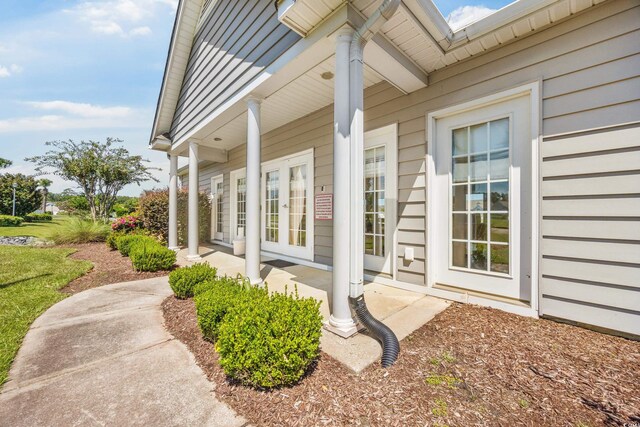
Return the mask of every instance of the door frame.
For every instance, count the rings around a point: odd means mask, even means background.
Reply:
[[[434,288],[435,282],[436,236],[428,230],[436,230],[439,225],[435,223],[435,215],[430,211],[435,202],[430,183],[435,182],[436,166],[435,162],[436,120],[507,101],[525,95],[529,97],[530,109],[530,128],[529,133],[530,141],[531,175],[531,236],[530,248],[531,254],[531,296],[530,306],[523,307],[488,298],[479,297],[479,303],[490,306],[531,316],[537,316],[540,298],[539,291],[539,252],[540,230],[539,161],[539,145],[542,139],[541,134],[542,125],[541,120],[541,80],[533,82],[502,91],[470,101],[451,106],[426,114],[427,144],[426,186],[427,204],[427,226],[425,231],[427,244],[426,277],[426,284],[429,293],[458,300],[463,300],[459,293]],[[465,293],[467,301],[469,293]]]
[[[385,222],[385,244],[387,251],[384,257],[376,257],[372,255],[364,255],[364,267],[366,271],[374,273],[382,273],[389,274],[392,278],[396,278],[396,269],[397,224],[398,188],[397,182],[398,180],[398,164],[397,160],[398,140],[398,123],[392,123],[392,124],[370,130],[364,133],[364,150],[384,146],[385,148],[385,164],[386,168],[385,173],[385,211],[386,215]],[[368,265],[373,268],[367,268],[367,257],[374,258],[384,258],[379,266]],[[388,139],[382,144],[376,143],[372,139],[388,135]]]

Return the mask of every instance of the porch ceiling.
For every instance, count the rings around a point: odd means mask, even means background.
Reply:
[[[335,63],[335,56],[331,56],[263,100],[261,110],[262,132],[266,133],[285,124],[314,112],[333,103],[334,93],[333,77],[326,79],[322,77],[324,73],[334,73]],[[246,142],[247,112],[239,115],[218,129],[210,131],[200,137],[202,144],[229,150]],[[365,88],[381,82],[383,78],[366,64],[364,70]]]

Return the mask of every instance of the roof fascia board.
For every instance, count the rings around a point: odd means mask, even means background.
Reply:
[[[454,32],[452,40],[452,47],[461,41],[471,41],[528,16],[557,2],[557,0],[519,0],[504,7],[492,14]]]
[[[189,57],[191,46],[187,48],[183,45],[178,43],[178,39],[186,30],[191,41],[195,32],[195,28],[197,24],[190,29],[185,28],[184,19],[184,15],[188,4],[195,3],[200,3],[200,10],[202,5],[202,0],[179,0],[168,52],[162,82],[155,113],[151,136],[150,140],[153,141],[158,134],[158,128],[161,112],[165,106],[165,95],[169,81],[169,77],[175,66],[174,56],[179,51],[185,54],[187,58]],[[184,70],[177,73],[182,76],[184,75]]]

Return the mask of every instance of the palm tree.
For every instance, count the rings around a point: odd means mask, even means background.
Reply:
[[[38,185],[41,187],[41,191],[43,196],[43,207],[42,209],[44,213],[46,213],[47,199],[48,192],[48,188],[52,183],[52,181],[48,179],[44,178],[38,181]]]

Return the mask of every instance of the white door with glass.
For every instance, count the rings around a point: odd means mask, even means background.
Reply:
[[[441,118],[435,120],[435,140],[432,146],[435,173],[431,174],[430,221],[433,247],[430,252],[433,283],[527,301],[531,299],[531,143],[530,104],[529,95],[516,98]]]
[[[396,165],[397,135],[397,124],[388,126],[370,131],[365,133],[364,170],[364,269],[371,271],[392,274],[394,237],[396,227],[397,179]]]
[[[211,240],[223,240],[224,236],[224,217],[223,213],[224,203],[224,187],[223,176],[219,175],[211,179],[211,211],[212,215],[211,228]]]
[[[264,163],[262,167],[262,248],[267,251],[312,260],[313,252],[313,151],[308,152]]]

